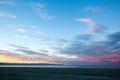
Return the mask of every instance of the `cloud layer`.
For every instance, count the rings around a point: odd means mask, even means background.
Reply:
[[[18,45],[13,44],[9,44],[9,46],[13,47],[15,52],[11,52],[2,50],[0,50],[0,57],[1,55],[0,61],[3,62],[19,62],[17,63],[21,62],[28,63],[26,62],[33,63],[54,63],[71,64],[75,64],[79,65],[82,64],[87,64],[91,63],[90,65],[94,64],[95,63],[103,64],[106,63],[112,64],[113,63],[119,63],[120,61],[120,32],[114,32],[116,33],[112,33],[105,36],[106,38],[103,40],[99,40],[99,41],[94,38],[96,36],[94,36],[90,34],[81,34],[74,37],[71,41],[67,42],[67,40],[64,41],[66,42],[62,41],[63,44],[68,44],[64,46],[59,46],[59,47],[53,49],[53,48],[50,50],[54,49],[52,50],[54,51],[45,50],[41,49],[36,51],[30,49],[30,48]]]
[[[100,63],[105,62],[120,62],[120,40],[119,35],[120,37],[120,32],[116,32],[111,34],[106,35],[106,39],[102,40],[95,40],[94,36],[95,38],[95,36],[87,34],[82,34],[77,36],[72,40],[70,44],[64,47],[59,49],[60,52],[66,54],[72,54],[77,55],[78,58],[76,58],[75,62],[77,61],[82,62],[80,61],[85,62],[102,62]]]

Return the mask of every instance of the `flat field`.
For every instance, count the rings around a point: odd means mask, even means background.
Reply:
[[[99,68],[45,68],[47,67],[40,68],[36,67],[38,68],[26,67],[0,67],[0,80],[120,80],[120,69],[115,69]]]

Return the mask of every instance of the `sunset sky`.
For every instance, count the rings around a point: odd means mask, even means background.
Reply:
[[[4,62],[7,63],[50,63],[61,64],[84,65],[89,64],[87,65],[98,64],[109,64],[120,63],[120,4],[120,0],[0,0],[0,63]]]

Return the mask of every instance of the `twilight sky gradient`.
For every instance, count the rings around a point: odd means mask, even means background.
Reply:
[[[103,65],[104,64],[109,64],[120,63],[120,9],[120,0],[0,0],[0,62],[17,63],[51,63],[70,64],[74,65],[78,64],[83,65],[89,64],[87,65],[99,64]]]

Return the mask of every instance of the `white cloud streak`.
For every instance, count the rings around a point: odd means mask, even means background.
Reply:
[[[77,19],[76,20],[76,21],[88,23],[92,23],[94,21],[90,18],[79,18]]]
[[[87,6],[87,8],[86,6],[84,10],[87,11],[93,12],[97,12],[101,11],[101,8],[97,6]]]
[[[6,17],[14,19],[17,17],[13,14],[4,12],[0,12],[0,17]]]
[[[19,38],[25,38],[23,39],[28,38],[29,38],[29,36],[21,35],[16,35],[18,34],[14,35],[14,37]]]
[[[20,32],[26,32],[26,30],[22,28],[17,28],[16,30]]]
[[[12,0],[0,0],[0,4],[2,5],[15,6],[16,6],[16,3]]]
[[[36,31],[37,34],[42,34],[44,33],[40,31]]]
[[[46,7],[48,5],[44,4],[39,4],[41,3],[33,5],[33,9],[41,18],[42,19],[49,20],[54,19],[52,18],[54,17],[49,14],[48,13]]]

